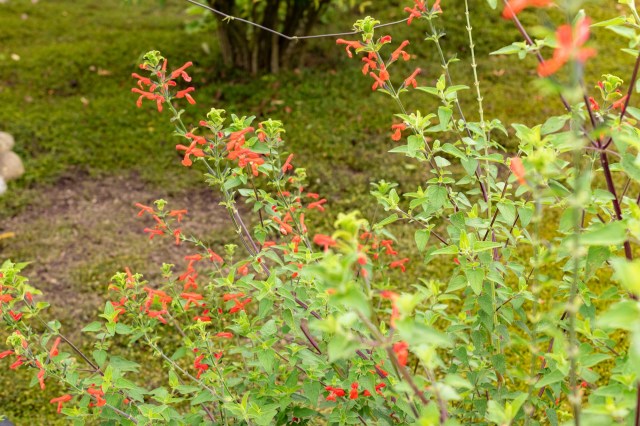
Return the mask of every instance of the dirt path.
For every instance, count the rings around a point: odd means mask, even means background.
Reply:
[[[175,245],[170,237],[150,241],[143,231],[146,226],[151,227],[153,222],[149,217],[138,218],[135,203],[151,204],[154,199],[164,198],[171,209],[188,208],[189,212],[184,222],[183,231],[197,236],[215,246],[233,241],[233,232],[228,225],[226,211],[220,207],[211,190],[204,185],[194,190],[171,195],[167,191],[150,188],[137,176],[113,177],[98,180],[76,175],[62,179],[54,186],[43,190],[38,201],[14,217],[6,219],[0,224],[0,233],[12,231],[16,237],[0,240],[0,259],[11,259],[15,262],[33,262],[24,270],[32,285],[43,291],[43,298],[52,304],[51,314],[72,330],[96,319],[97,310],[102,308],[106,299],[107,287],[111,277],[126,266],[137,272],[143,273],[148,280],[157,279],[162,262],[176,264],[176,271],[183,267],[183,256],[194,253],[192,247]]]

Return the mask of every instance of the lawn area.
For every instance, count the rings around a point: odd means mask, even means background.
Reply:
[[[16,237],[0,240],[0,259],[31,262],[25,273],[52,304],[51,317],[61,320],[64,331],[86,347],[79,330],[94,318],[104,302],[110,276],[128,266],[154,279],[163,261],[179,264],[189,250],[150,240],[141,231],[146,225],[135,217],[134,203],[163,198],[176,208],[190,205],[188,228],[218,247],[235,238],[217,198],[202,181],[202,169],[181,167],[168,119],[149,108],[136,109],[132,75],[146,50],[160,50],[174,67],[192,59],[196,104],[187,109],[187,122],[196,123],[211,107],[224,108],[230,113],[283,120],[286,130],[288,150],[296,153],[296,166],[307,166],[311,189],[327,198],[330,214],[315,224],[325,227],[338,212],[358,209],[370,218],[381,215],[369,193],[371,183],[380,179],[400,182],[400,192],[412,191],[428,174],[402,157],[385,154],[391,148],[390,129],[395,108],[391,100],[371,91],[371,80],[362,76],[358,60],[350,60],[332,38],[309,41],[306,66],[275,75],[253,76],[223,68],[212,34],[187,34],[184,29],[186,2],[143,0],[127,5],[121,0],[66,0],[29,2],[12,0],[0,2],[0,131],[10,132],[16,139],[15,150],[24,161],[26,172],[0,199],[0,232],[14,232]],[[533,124],[552,113],[560,113],[562,106],[556,98],[527,94],[535,78],[535,60],[487,55],[519,38],[517,30],[481,1],[471,10],[486,116],[508,122]],[[21,373],[3,367],[0,371],[0,411],[18,424],[33,424],[36,411],[38,424],[54,424],[59,419],[48,402],[58,391],[53,384],[43,393]],[[457,54],[461,61],[452,66],[455,83],[470,85],[468,37],[464,27],[463,3],[443,4],[446,55]],[[422,40],[425,28],[403,25],[387,28],[395,40],[409,39],[413,60],[401,66],[398,77],[409,75],[416,65],[424,69],[419,80],[434,83],[441,71],[433,44]],[[602,49],[590,66],[587,85],[593,87],[599,76],[592,70],[606,64],[607,71],[627,78],[633,63],[632,56]],[[404,1],[380,1],[366,11],[384,22],[404,18]],[[347,31],[358,14],[335,14],[317,26],[315,33]],[[428,111],[438,104],[422,92],[407,95],[407,108]],[[611,1],[592,6],[591,16],[598,20],[616,15]],[[449,266],[430,264],[421,272],[435,279],[445,276]],[[413,247],[413,230],[397,227],[401,246]],[[596,29],[594,39],[609,46],[615,35]],[[461,102],[474,110],[472,93],[465,93]],[[525,14],[523,23],[537,22],[537,18]],[[204,41],[212,48],[208,55],[201,47]],[[512,148],[516,142],[505,138],[504,145]],[[0,350],[5,336],[0,336]]]

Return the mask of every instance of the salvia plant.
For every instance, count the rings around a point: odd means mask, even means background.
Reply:
[[[183,230],[188,206],[168,206],[164,200],[137,206],[145,234],[193,249],[182,265],[162,265],[162,279],[149,282],[127,268],[113,277],[102,317],[82,330],[95,341],[93,352],[84,353],[64,335],[59,322],[46,320],[46,304],[21,273],[25,265],[5,261],[0,272],[0,304],[3,326],[10,334],[1,356],[10,368],[32,370],[34,387],[57,381],[67,390],[48,405],[77,424],[97,421],[114,424],[418,424],[422,425],[511,424],[639,425],[640,323],[640,262],[634,259],[640,237],[640,166],[638,159],[640,110],[629,106],[640,63],[638,52],[640,20],[633,0],[620,1],[624,14],[601,23],[591,22],[578,1],[520,0],[504,3],[502,17],[512,21],[524,38],[494,53],[537,57],[539,78],[559,97],[560,114],[532,127],[514,123],[508,126],[487,116],[477,73],[469,7],[465,0],[473,88],[455,83],[449,71],[455,60],[442,54],[441,4],[416,0],[406,10],[411,28],[426,32],[441,61],[441,75],[399,74],[397,63],[410,60],[412,46],[383,33],[371,16],[355,22],[356,37],[336,40],[354,60],[361,57],[362,71],[378,95],[388,97],[392,150],[425,171],[423,183],[408,193],[399,193],[397,184],[379,180],[370,191],[386,214],[377,220],[356,212],[338,214],[331,232],[310,229],[328,205],[323,195],[307,191],[306,174],[286,147],[283,122],[271,119],[260,122],[213,109],[195,125],[187,123],[179,104],[195,103],[188,70],[191,62],[172,71],[158,51],[146,53],[137,82],[138,106],[149,103],[171,117],[184,167],[202,167],[206,182],[216,191],[238,238],[217,250]],[[591,27],[605,27],[629,40],[624,50],[638,58],[630,80],[604,73],[598,82],[583,79],[584,64],[597,53],[588,45]],[[566,17],[552,37],[534,41],[517,17],[527,8],[559,7]],[[145,368],[112,350],[120,341],[155,354],[164,366],[162,386],[147,388]],[[406,270],[431,261],[452,265],[448,281],[411,276]],[[440,102],[434,111],[408,110],[403,99],[408,96],[432,97]],[[402,247],[392,233],[399,223],[414,229],[416,247]],[[462,105],[457,94],[466,89],[475,94],[473,105]],[[463,107],[471,108],[478,121],[470,121]],[[508,154],[498,139],[518,149]]]

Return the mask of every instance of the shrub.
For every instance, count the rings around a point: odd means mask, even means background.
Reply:
[[[389,35],[378,36],[378,22],[369,16],[355,23],[360,40],[337,39],[350,56],[362,55],[363,74],[371,78],[373,90],[390,97],[397,112],[391,127],[394,149],[425,169],[425,185],[400,195],[396,184],[379,180],[370,191],[387,217],[368,221],[358,212],[338,213],[331,235],[312,229],[309,218],[327,209],[326,198],[306,190],[306,174],[285,147],[283,122],[230,115],[213,108],[196,128],[184,122],[180,102],[194,103],[189,64],[168,72],[167,60],[156,50],[145,55],[137,81],[138,106],[150,100],[160,112],[169,109],[184,167],[203,165],[207,183],[217,190],[240,243],[216,249],[183,229],[187,209],[158,200],[151,206],[137,204],[150,238],[169,237],[172,243],[194,247],[183,268],[163,264],[163,282],[147,283],[141,274],[126,270],[115,275],[101,319],[82,329],[96,339],[92,354],[81,353],[61,332],[59,322],[42,320],[46,303],[33,298],[40,293],[19,274],[24,265],[5,262],[1,268],[0,295],[3,323],[12,333],[0,358],[9,358],[12,367],[33,369],[33,383],[45,388],[47,380],[59,380],[69,391],[50,401],[59,412],[78,422],[99,420],[123,423],[238,424],[336,423],[341,424],[560,424],[638,424],[638,367],[640,363],[640,307],[637,300],[639,262],[633,258],[640,227],[640,207],[630,191],[639,187],[637,109],[629,106],[640,65],[635,32],[640,22],[634,3],[626,4],[630,14],[598,24],[628,38],[637,61],[625,95],[621,78],[606,74],[595,84],[583,82],[583,64],[597,53],[587,45],[591,23],[575,3],[566,7],[568,22],[558,27],[553,38],[533,41],[516,16],[523,8],[548,6],[548,0],[506,3],[502,16],[513,21],[526,39],[501,49],[498,54],[536,55],[544,88],[559,95],[567,111],[533,127],[512,123],[519,153],[505,156],[495,134],[510,135],[500,121],[486,119],[476,69],[470,15],[465,1],[474,88],[454,84],[448,70],[454,59],[443,56],[437,26],[442,7],[417,0],[407,9],[410,26],[424,25],[441,58],[443,73],[431,86],[419,84],[420,69],[398,77],[396,62],[411,60],[408,42],[394,43]],[[152,351],[166,366],[166,384],[147,390],[143,367],[110,351],[119,338]],[[442,103],[433,113],[408,112],[402,97],[413,92],[424,92]],[[446,283],[410,274],[429,261],[449,263],[453,272]],[[398,245],[392,230],[401,222],[415,227],[416,250]],[[470,88],[477,96],[478,122],[467,119],[457,94]],[[243,217],[241,201],[257,216],[250,226]],[[551,59],[543,60],[543,47],[554,47]],[[593,84],[597,97],[588,96]]]

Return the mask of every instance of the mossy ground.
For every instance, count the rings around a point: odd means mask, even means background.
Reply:
[[[16,136],[16,151],[25,161],[26,173],[0,200],[0,230],[17,232],[15,238],[0,240],[0,258],[34,262],[25,272],[55,305],[51,312],[63,322],[63,329],[81,340],[78,330],[93,318],[103,303],[109,278],[126,265],[153,277],[161,262],[184,255],[161,244],[149,244],[141,232],[143,224],[133,220],[133,202],[148,202],[159,196],[195,210],[193,223],[216,243],[232,239],[215,207],[216,199],[203,187],[200,170],[180,167],[167,115],[159,115],[152,106],[137,110],[130,76],[144,51],[159,50],[176,66],[192,59],[197,105],[187,108],[194,124],[212,105],[232,113],[284,120],[289,150],[296,153],[296,166],[307,166],[311,189],[328,197],[331,214],[316,222],[327,225],[335,212],[358,209],[371,219],[376,214],[369,183],[382,178],[400,183],[402,192],[408,192],[429,173],[402,157],[385,154],[392,146],[389,130],[395,110],[390,99],[371,92],[369,79],[362,76],[358,59],[349,60],[331,38],[311,41],[305,67],[280,74],[256,77],[222,69],[211,34],[185,34],[185,4],[170,1],[162,8],[157,0],[144,0],[127,7],[121,0],[34,2],[10,0],[0,5],[0,129]],[[515,28],[483,3],[472,4],[472,19],[486,117],[528,124],[538,123],[548,115],[562,113],[560,102],[536,92],[534,60],[492,56],[487,54],[520,38]],[[28,383],[28,374],[1,369],[0,378],[0,412],[21,424],[60,422],[48,400],[59,391],[52,382],[44,394]],[[418,24],[388,28],[395,40],[410,39],[413,59],[392,72],[399,81],[419,65],[423,70],[420,81],[433,83],[441,71],[433,44],[423,41],[425,29]],[[446,2],[442,25],[448,30],[443,42],[446,55],[456,54],[461,60],[451,68],[456,83],[470,85],[469,53],[462,1]],[[593,35],[601,50],[588,69],[588,85],[594,84],[601,70],[627,77],[634,59],[613,49],[614,36],[600,30]],[[401,19],[405,2],[384,1],[368,11],[383,21]],[[345,31],[358,16],[335,16],[316,28],[317,32]],[[428,111],[437,104],[424,93],[408,94],[407,107]],[[595,20],[616,15],[613,1],[590,6]],[[424,272],[431,278],[444,277],[450,266],[431,263]],[[397,227],[401,247],[412,247],[412,230]],[[472,93],[468,92],[461,99],[471,119],[475,119]],[[534,15],[524,15],[525,24],[538,22]],[[212,47],[211,55],[202,51],[203,40]],[[504,145],[512,147],[517,143],[511,138]]]

